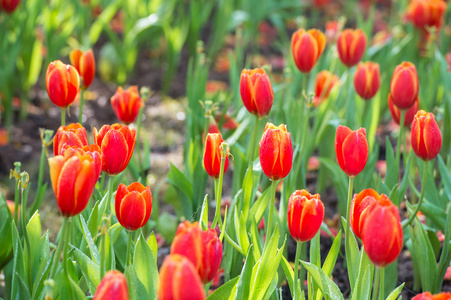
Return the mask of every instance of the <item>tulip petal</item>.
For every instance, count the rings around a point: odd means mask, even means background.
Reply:
[[[142,227],[144,225],[146,213],[146,202],[143,196],[139,193],[135,191],[132,191],[125,196],[120,203],[119,213],[120,218],[119,222],[128,230],[135,230]]]

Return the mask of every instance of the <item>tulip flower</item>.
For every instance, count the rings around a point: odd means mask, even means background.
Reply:
[[[354,30],[350,29],[345,29],[338,38],[337,43],[337,48],[339,57],[343,64],[350,68],[358,63],[362,58],[364,54],[366,48],[367,38],[363,30],[359,29]]]
[[[260,68],[257,68],[252,70],[243,69],[241,73],[240,84],[240,94],[244,105],[249,112],[261,118],[267,115],[271,109],[273,102],[274,95],[272,87],[270,80],[268,76],[264,70]]]
[[[415,115],[419,108],[419,105],[420,101],[418,97],[417,98],[412,106],[406,111],[405,116],[404,123],[404,127],[406,127],[410,126],[413,121]],[[394,121],[399,125],[400,123],[400,118],[401,112],[393,103],[391,95],[389,93],[388,100],[388,105],[389,109]]]
[[[20,4],[21,0],[0,0],[0,6],[2,10],[9,14],[13,13],[19,4]]]
[[[160,270],[159,278],[158,297],[159,300],[190,300],[194,299],[198,300],[202,300],[206,298],[205,292],[200,278],[195,268],[190,260],[181,255],[176,254],[172,254],[166,257]]]
[[[270,178],[272,181],[276,181],[287,176],[290,171],[292,166],[293,154],[291,135],[287,130],[286,125],[282,124],[277,127],[271,123],[267,123],[262,137],[260,143],[260,147],[259,156],[262,169],[266,176]]]
[[[99,285],[95,294],[93,300],[129,300],[129,294],[128,290],[127,281],[125,275],[120,272],[116,270],[113,270],[106,273]]]
[[[48,66],[45,79],[46,79],[46,86],[49,97],[52,102],[58,106],[62,108],[66,108],[72,104],[76,97],[78,92],[80,83],[79,76],[78,72],[73,66],[64,64],[58,60],[57,61],[51,62]]]
[[[411,131],[411,145],[413,150],[418,157],[425,161],[433,160],[439,153],[442,145],[442,138],[440,130],[438,126],[432,113],[427,113],[423,110],[419,110],[416,114],[413,121]]]
[[[116,115],[119,120],[127,125],[134,122],[141,108],[145,106],[140,96],[137,86],[132,86],[125,90],[119,85],[115,94],[111,98],[111,104],[114,111]]]
[[[293,238],[298,242],[305,242],[311,240],[316,234],[320,228],[324,217],[324,206],[320,199],[320,195],[318,194],[311,195],[307,190],[297,190],[289,198],[287,215],[288,227]]]
[[[407,9],[407,19],[411,21],[417,28],[433,27],[440,28],[443,22],[443,16],[446,10],[447,5],[445,1],[441,0],[414,0],[410,1]]]
[[[323,53],[326,43],[325,35],[320,31],[316,29],[311,29],[307,31],[304,29],[299,29],[292,35],[291,42],[291,49],[294,61],[297,67],[301,72],[305,73],[309,73],[312,69],[318,60],[321,54]]]
[[[152,208],[152,194],[149,186],[145,186],[138,182],[134,182],[128,186],[122,183],[118,187],[115,199],[115,209],[117,218],[120,224],[129,231],[134,231],[144,226],[147,222],[150,216]]]
[[[202,263],[202,267],[199,271],[200,278],[204,284],[206,284],[214,279],[218,272],[221,264],[223,252],[222,249],[222,244],[217,234],[216,230],[212,229],[207,230],[202,232],[202,237],[204,249]]]
[[[218,179],[220,174],[221,161],[222,143],[224,142],[220,133],[208,133],[205,143],[204,152],[204,166],[208,174],[214,179]],[[228,167],[229,161],[228,156],[226,156],[225,161],[224,170],[223,172],[225,173]]]
[[[327,99],[333,87],[337,84],[339,84],[339,80],[338,76],[335,75],[330,73],[326,70],[322,70],[324,71],[319,72],[316,77],[314,89],[315,91],[315,96],[313,100],[313,105],[317,106],[322,102]]]
[[[395,68],[392,77],[390,85],[390,92],[393,103],[398,109],[402,110],[406,110],[410,108],[414,103],[418,96],[419,90],[419,81],[417,71],[415,65],[409,62],[403,62]]]
[[[362,235],[362,241],[365,251],[370,259],[377,267],[382,268],[396,260],[402,249],[403,241],[403,235],[398,208],[387,198],[382,201],[374,202],[367,210],[366,215],[361,233]]]
[[[55,135],[53,142],[54,146],[54,155],[62,155],[66,149],[74,146],[80,148],[82,148],[88,144],[86,129],[82,125],[78,123],[72,123],[66,126],[60,126],[60,127]]]
[[[74,216],[82,212],[86,206],[90,198],[101,171],[100,167],[102,163],[101,154],[96,151],[85,151],[79,148],[68,148],[64,154],[49,158],[50,175],[58,206],[63,216],[68,217]]]
[[[451,293],[449,292],[442,292],[438,294],[433,295],[429,292],[424,292],[422,293],[417,295],[412,298],[411,300],[447,300],[451,299]]]
[[[81,79],[82,80],[81,85],[81,89],[87,89],[91,84],[94,78],[95,74],[95,62],[94,55],[92,49],[87,50],[89,51],[84,52],[78,49],[75,49],[70,54],[70,60],[72,64],[78,72]]]
[[[178,254],[182,255],[186,257],[193,263],[194,268],[198,273],[202,269],[203,261],[203,257],[204,247],[203,242],[202,231],[200,227],[198,222],[191,223],[188,221],[179,224],[176,234],[172,243],[171,248],[170,254]]]
[[[362,62],[358,64],[356,72],[354,76],[354,86],[356,91],[359,96],[365,100],[368,100],[374,97],[378,91],[380,87],[381,81],[381,77],[380,73],[379,64],[372,62],[368,62],[362,63]]]
[[[355,131],[353,131],[347,127],[339,125],[336,132],[335,147],[337,160],[342,170],[346,173],[348,177],[354,177],[360,173],[364,168],[366,164],[368,156],[368,145],[365,128],[361,128]]]
[[[316,8],[321,8],[327,5],[331,0],[314,0],[313,2],[313,6]]]
[[[127,166],[132,156],[136,140],[136,129],[130,129],[127,125],[114,124],[112,125],[104,125],[98,132],[96,128],[93,129],[95,143],[100,147],[104,155],[103,166],[102,168],[104,172],[111,176],[116,175],[123,171]]]

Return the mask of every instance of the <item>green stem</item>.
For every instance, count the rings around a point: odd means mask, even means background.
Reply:
[[[238,244],[235,243],[227,233],[226,231],[224,235],[225,238],[231,245],[233,247],[240,253],[243,255],[246,255],[243,251]]]
[[[270,241],[269,240],[271,236],[271,232],[273,220],[273,216],[275,203],[275,196],[278,180],[273,180],[271,183],[271,194],[269,212],[268,223],[267,230],[266,241]]]
[[[127,266],[130,266],[131,264],[131,248],[133,240],[133,236],[134,232],[128,232],[128,237],[127,254],[126,258],[127,262]]]
[[[402,110],[400,112],[401,116],[400,117],[400,126],[398,138],[397,142],[396,159],[396,165],[398,169],[398,175],[399,177],[400,165],[401,147],[402,141],[404,137],[404,124],[406,111]],[[404,151],[406,150],[405,148]]]
[[[420,197],[415,210],[409,217],[408,221],[403,224],[402,228],[405,229],[415,218],[417,214],[420,210],[424,196],[425,188],[426,184],[427,172],[427,161],[424,161],[424,165],[422,187]]]
[[[53,133],[53,131],[40,129],[41,133],[42,145],[40,161],[39,173],[38,174],[38,179],[36,195],[35,199],[32,205],[31,204],[30,212],[31,216],[37,210],[38,210],[42,202],[43,196],[41,196],[41,192],[44,173],[45,164],[46,160],[45,161],[46,155],[46,151],[48,144],[49,143]]]
[[[217,186],[216,191],[216,210],[214,220],[212,227],[214,229],[219,219],[219,224],[221,225],[221,231],[225,229],[222,226],[223,222],[221,217],[220,212],[222,193],[222,188],[224,172],[225,164],[227,153],[227,149],[222,148],[224,149],[221,149],[221,161],[219,178],[215,181],[215,185]],[[224,143],[221,147],[227,147]]]
[[[16,184],[15,199],[15,205],[14,220],[16,225],[18,225],[18,212],[20,197],[20,184],[18,180],[16,180]],[[22,209],[23,211],[23,208]]]
[[[385,295],[384,286],[384,274],[385,269],[383,266],[380,270],[380,281],[379,296],[379,300],[384,300]]]
[[[111,207],[111,201],[113,193],[114,176],[109,175],[108,186],[108,193],[106,206],[104,215],[108,215],[110,211]]]
[[[63,222],[60,231],[63,234],[60,234],[60,238],[58,244],[55,254],[53,258],[52,267],[50,274],[50,279],[56,279],[54,278],[59,261],[59,260],[63,246],[63,242],[65,238],[66,227],[68,227],[67,222],[68,221],[67,218],[63,218]]]
[[[66,112],[66,108],[62,108],[61,113],[61,126],[65,126]]]
[[[253,132],[251,140],[250,149],[249,166],[252,166],[255,155],[255,146],[258,129],[258,123],[259,119],[258,116],[255,116],[255,123]]]
[[[376,267],[375,275],[374,278],[374,282],[372,296],[371,300],[377,300],[378,296],[380,280],[379,272],[380,274],[380,269]]]
[[[63,256],[63,262],[64,274],[65,278],[68,283],[71,299],[75,299],[71,282],[70,281],[68,266],[68,253],[67,253],[70,236],[72,219],[68,217],[68,220],[65,232]]]
[[[293,292],[293,299],[296,300],[298,299],[300,295],[297,295],[297,288],[299,273],[299,265],[300,255],[302,247],[302,242],[296,242],[296,253],[295,260],[294,273]],[[300,287],[301,291],[303,287],[301,283]]]
[[[107,232],[105,231],[101,236],[101,242],[102,242],[100,267],[100,278],[101,280],[104,276],[105,272],[106,249],[106,236]],[[103,228],[102,231],[104,231]]]
[[[27,248],[28,264],[28,281],[29,287],[32,287],[32,270],[31,251],[31,246],[28,234],[26,227],[27,220],[26,217],[27,200],[25,196],[24,195],[24,190],[26,190],[22,188],[21,191],[21,221],[22,225],[21,225]]]
[[[350,227],[350,211],[352,200],[354,177],[350,177],[349,179],[348,194],[347,204],[346,217],[345,240],[345,241],[346,263],[348,267],[348,274],[350,282],[351,287],[353,283],[353,280],[350,278],[354,279],[354,275],[351,269],[350,262],[351,262],[350,243],[351,234]]]
[[[81,125],[83,121],[83,114],[84,98],[84,90],[82,89],[80,89],[80,94],[79,111],[79,119],[78,121]]]

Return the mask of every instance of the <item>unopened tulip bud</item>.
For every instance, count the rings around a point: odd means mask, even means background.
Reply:
[[[380,73],[379,64],[372,62],[368,62],[362,63],[362,62],[358,64],[356,72],[354,76],[354,86],[356,91],[359,96],[365,100],[368,100],[374,97],[378,91],[380,87],[381,81],[381,77]]]
[[[19,4],[20,4],[21,0],[0,0],[0,5],[1,9],[5,11],[6,13],[10,14],[14,12]]]
[[[360,29],[353,30],[351,29],[347,29],[342,32],[338,38],[337,43],[337,48],[340,59],[345,66],[351,67],[357,64],[362,58],[364,54],[366,47],[367,39],[365,33]]]
[[[348,177],[354,177],[360,173],[364,168],[366,164],[368,156],[368,145],[365,128],[361,128],[355,131],[353,131],[347,127],[339,125],[336,132],[335,147],[337,160],[342,170],[346,173]]]
[[[250,113],[255,115],[261,118],[267,115],[271,109],[273,102],[274,95],[271,83],[269,78],[265,71],[260,68],[250,70],[245,69],[241,72],[240,85],[240,92],[243,103],[246,108]]]
[[[419,108],[419,105],[420,101],[418,97],[417,98],[412,106],[405,112],[404,127],[407,127],[411,125],[413,121],[415,115]],[[389,93],[388,100],[388,105],[389,109],[394,121],[399,125],[400,125],[400,120],[401,112],[393,103],[391,95]]]
[[[214,179],[218,179],[220,174],[221,160],[222,144],[224,142],[220,133],[208,133],[205,143],[204,154],[204,166],[208,174]],[[225,157],[225,163],[223,172],[225,173],[228,167],[229,161],[228,154]]]
[[[116,270],[113,270],[106,273],[99,285],[95,294],[93,300],[128,300],[129,296],[127,282],[125,275],[120,272]]]
[[[52,102],[61,108],[65,108],[72,104],[76,97],[79,90],[80,81],[78,72],[73,66],[64,64],[58,60],[57,61],[51,62],[48,66],[45,79],[46,79],[46,86],[49,97]]]
[[[120,224],[129,231],[134,231],[144,226],[147,222],[151,214],[152,206],[152,195],[149,186],[145,186],[138,182],[134,182],[128,186],[122,183],[118,187],[115,199],[115,209],[117,218]]]
[[[423,110],[419,110],[416,114],[413,121],[411,131],[411,145],[413,150],[418,157],[425,161],[433,160],[439,153],[442,145],[442,136],[439,128],[432,113],[427,113]]]
[[[339,77],[334,74],[329,73],[329,71],[325,70],[323,70],[317,74],[314,87],[315,92],[315,96],[313,100],[313,105],[317,106],[325,100],[327,99],[332,89],[338,84],[339,84]]]
[[[213,280],[218,272],[221,264],[223,252],[222,249],[222,244],[217,234],[216,230],[212,229],[207,230],[202,232],[202,235],[204,250],[203,254],[202,267],[199,271],[199,274],[202,281],[205,284]]]
[[[418,28],[433,27],[440,28],[443,22],[443,16],[446,10],[447,5],[445,1],[441,0],[414,0],[410,1],[407,9],[407,18]]]
[[[94,55],[92,49],[87,50],[89,51],[83,52],[77,48],[70,53],[70,59],[72,64],[78,72],[82,81],[81,86],[82,89],[87,89],[91,84],[94,78],[95,74],[95,62]]]
[[[133,86],[129,87],[125,92],[120,85],[115,94],[111,98],[111,104],[114,111],[119,120],[125,124],[129,124],[134,122],[140,110],[144,105],[142,100],[138,91],[138,86]]]
[[[403,62],[395,68],[392,77],[390,87],[390,93],[392,98],[393,104],[401,110],[406,110],[410,108],[414,103],[418,96],[419,90],[419,81],[417,71],[415,65],[409,62]]]
[[[323,52],[326,44],[325,35],[320,31],[316,29],[311,29],[307,31],[304,29],[299,29],[292,35],[291,44],[291,49],[294,61],[297,67],[301,72],[305,73],[309,73],[315,65],[319,58]]]

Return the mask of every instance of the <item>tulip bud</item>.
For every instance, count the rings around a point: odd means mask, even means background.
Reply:
[[[351,67],[357,64],[362,58],[364,54],[366,47],[367,39],[365,34],[363,30],[359,29],[354,30],[350,29],[345,29],[338,38],[337,44],[337,48],[340,59],[345,66]]]
[[[338,76],[335,75],[330,73],[326,70],[322,70],[324,71],[319,72],[316,77],[314,89],[315,89],[315,96],[313,100],[313,105],[317,106],[322,102],[327,99],[333,87],[337,84],[339,84],[339,80]]]
[[[147,222],[150,216],[152,208],[152,194],[149,186],[145,186],[138,182],[130,184],[127,188],[126,184],[121,183],[118,187],[115,199],[115,209],[117,218],[120,224],[129,231],[134,231],[144,226]]]
[[[403,241],[403,234],[398,209],[387,197],[385,200],[373,203],[368,209],[361,233],[362,235],[362,241],[365,251],[370,259],[376,267],[382,268],[395,261],[402,249]]]
[[[64,64],[58,60],[50,63],[47,69],[46,76],[46,86],[49,97],[52,102],[61,108],[65,108],[72,104],[76,97],[79,90],[80,81],[78,72],[73,66]]]
[[[114,111],[119,120],[127,125],[135,121],[140,109],[145,106],[140,96],[137,86],[132,86],[124,91],[120,85],[116,92],[111,99],[111,104]]]
[[[19,4],[20,4],[21,0],[0,0],[0,5],[1,9],[5,11],[5,12],[9,14],[13,13]]]
[[[270,80],[268,76],[264,70],[260,68],[257,68],[252,70],[243,69],[241,73],[240,84],[240,94],[244,105],[249,112],[261,118],[267,115],[271,109],[273,102],[274,96],[272,86]]]
[[[356,91],[359,96],[365,100],[368,100],[374,97],[378,91],[380,87],[381,81],[381,77],[380,73],[379,64],[372,62],[368,62],[362,63],[362,62],[358,64],[356,72],[354,76],[354,86]]]
[[[95,143],[100,147],[104,157],[102,170],[109,175],[116,175],[123,171],[127,166],[132,156],[136,140],[136,129],[130,129],[127,125],[114,124],[112,125],[103,125],[99,132],[95,127],[93,131]]]
[[[72,123],[66,126],[60,126],[55,136],[53,141],[54,145],[54,155],[62,155],[66,149],[74,146],[80,148],[82,148],[88,144],[86,129],[82,125],[78,123]]]
[[[172,243],[171,248],[170,254],[178,254],[182,255],[186,257],[191,261],[193,265],[195,270],[199,272],[202,267],[203,257],[203,243],[202,232],[197,221],[192,224],[188,221],[184,222],[179,224],[176,234]]]
[[[291,170],[293,157],[293,152],[291,139],[291,135],[287,130],[286,125],[282,124],[277,127],[271,123],[267,123],[260,143],[259,157],[262,169],[266,176],[273,180],[273,181],[281,179],[287,176]]]
[[[411,145],[413,150],[418,157],[425,161],[433,160],[439,153],[442,145],[442,138],[440,130],[438,126],[432,113],[427,113],[423,110],[419,110],[416,114],[413,121],[411,131]]]
[[[218,272],[221,264],[223,251],[222,250],[222,244],[217,234],[216,230],[212,229],[207,230],[202,232],[202,236],[204,248],[202,264],[202,268],[199,270],[199,274],[202,281],[205,284],[213,280]]]
[[[405,112],[404,127],[406,127],[410,126],[413,120],[415,115],[419,108],[419,103],[420,101],[418,97],[417,98],[412,106]],[[394,121],[399,125],[400,123],[400,114],[401,112],[393,103],[391,95],[389,93],[388,100],[388,104],[390,112]]]
[[[208,133],[205,143],[204,154],[204,166],[207,172],[212,178],[217,179],[219,178],[220,172],[221,161],[222,143],[224,142],[220,133]],[[224,174],[228,168],[229,160],[228,155],[227,157],[226,155],[224,169]]]
[[[176,254],[172,254],[166,257],[160,270],[159,280],[158,297],[159,300],[202,300],[206,298],[205,292],[200,278],[195,268],[190,260],[181,255]]]
[[[59,155],[49,159],[50,175],[58,206],[63,216],[68,217],[75,216],[84,210],[90,198],[100,174],[101,158],[101,154],[96,151],[85,151],[79,148],[68,148],[63,155]]]
[[[324,217],[324,206],[320,199],[320,195],[318,194],[311,195],[307,190],[297,190],[290,196],[288,204],[287,218],[289,230],[293,238],[298,242],[305,242],[311,240],[316,234],[320,228]]]
[[[82,80],[81,88],[86,89],[90,86],[94,78],[95,74],[95,62],[94,55],[92,49],[90,49],[83,53],[81,50],[77,49],[70,52],[70,60],[72,64],[78,72],[80,77]]]
[[[414,103],[418,96],[419,88],[419,81],[415,65],[409,62],[403,62],[395,68],[392,77],[390,87],[390,92],[394,105],[398,107],[401,110],[406,110],[410,108]]]
[[[348,177],[354,177],[360,173],[364,168],[366,164],[368,156],[368,145],[365,128],[361,128],[355,131],[353,131],[347,127],[341,125],[337,127],[335,145],[337,160],[342,170],[346,173]]]
[[[93,300],[129,300],[129,294],[128,290],[127,281],[125,275],[120,272],[116,270],[113,270],[106,273],[99,285],[95,294]]]
[[[440,28],[443,22],[443,16],[446,10],[446,2],[442,0],[414,0],[409,2],[409,5],[407,9],[407,18],[418,28],[433,27]]]
[[[312,69],[318,60],[320,56],[323,52],[326,44],[325,35],[320,31],[316,29],[311,29],[307,31],[304,29],[299,29],[292,35],[291,44],[291,49],[294,61],[297,67],[301,72],[305,73],[309,73]]]

